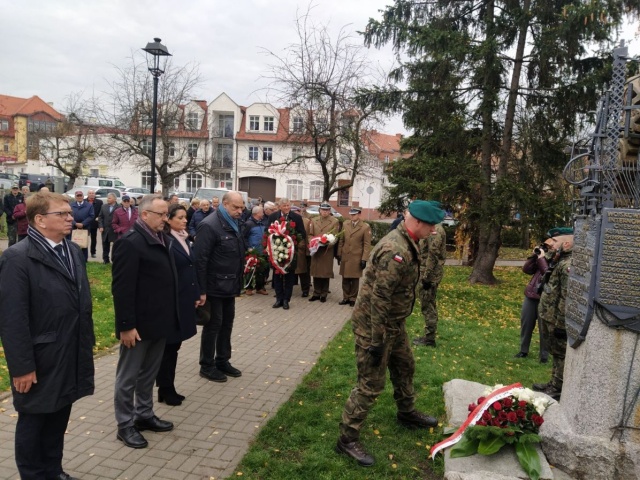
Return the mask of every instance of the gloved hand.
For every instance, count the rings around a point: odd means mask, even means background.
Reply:
[[[423,289],[428,290],[432,288],[433,286],[432,282],[425,279],[423,279],[422,282]]]
[[[375,367],[379,367],[381,364],[384,351],[384,347],[382,345],[378,346],[369,346],[367,351],[371,358],[371,366]]]
[[[336,256],[336,258],[338,266],[340,266],[341,262],[341,258],[340,256]]]
[[[553,333],[554,337],[560,340],[567,340],[567,333],[566,329],[556,328],[554,328]]]
[[[367,262],[363,260],[361,260],[360,263],[360,267],[363,271],[366,267]]]

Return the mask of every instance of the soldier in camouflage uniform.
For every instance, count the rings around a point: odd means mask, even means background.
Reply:
[[[398,410],[397,419],[401,424],[410,428],[427,428],[437,426],[437,419],[415,410],[415,394],[413,384],[415,363],[405,327],[406,318],[412,313],[415,297],[415,288],[420,275],[418,241],[429,236],[434,230],[434,225],[441,222],[445,215],[444,211],[425,201],[417,200],[411,203],[404,221],[399,226],[384,237],[372,250],[351,320],[355,337],[355,348],[358,379],[343,410],[340,426],[340,437],[337,443],[336,450],[354,458],[362,466],[371,466],[375,462],[359,441],[360,430],[376,399],[384,390],[387,368],[394,388],[394,397]]]
[[[425,322],[425,336],[413,339],[414,345],[430,346],[435,347],[438,318],[436,299],[438,286],[442,280],[444,272],[444,266],[446,258],[446,234],[443,226],[438,224],[435,231],[429,238],[421,240],[419,245],[421,254],[421,280],[419,287],[421,305],[421,309]]]
[[[565,304],[571,261],[573,242],[573,230],[568,228],[550,230],[549,234],[560,231],[560,235],[554,236],[551,240],[556,251],[553,262],[548,269],[553,271],[545,280],[539,303],[539,312],[544,340],[553,359],[551,380],[545,384],[534,384],[533,389],[544,393],[559,401],[563,384],[564,362],[566,353],[567,337],[565,322]]]

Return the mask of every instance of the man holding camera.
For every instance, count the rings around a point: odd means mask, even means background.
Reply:
[[[534,384],[532,389],[545,393],[556,400],[560,399],[563,383],[564,361],[566,353],[567,337],[565,322],[565,303],[572,256],[573,238],[573,229],[563,227],[551,229],[548,233],[555,249],[554,261],[545,275],[540,298],[539,312],[544,340],[553,358],[552,377],[547,384]]]
[[[543,277],[549,266],[548,262],[552,259],[555,252],[554,243],[550,237],[542,244],[535,248],[532,255],[528,257],[522,268],[524,273],[532,276],[529,282],[525,288],[525,298],[522,305],[521,314],[520,350],[513,358],[523,358],[527,357],[533,332],[537,322],[538,324],[540,343],[540,363],[547,363],[548,359],[548,353],[542,332],[542,326],[538,314],[538,307],[540,298],[540,294],[539,290],[542,283]]]

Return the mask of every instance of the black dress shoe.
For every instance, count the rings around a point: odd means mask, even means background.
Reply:
[[[183,397],[178,395],[174,388],[166,387],[158,387],[158,402],[163,403],[163,402],[171,406],[177,406],[182,404]]]
[[[540,358],[540,363],[546,364],[547,362],[548,364],[548,358]]]
[[[76,477],[73,477],[68,474],[64,472],[63,472],[58,475],[54,477],[51,477],[51,480],[80,480]]]
[[[273,304],[272,308],[279,308],[283,306],[283,301],[279,300],[278,300]]]
[[[355,301],[350,301],[349,304],[352,308],[353,307],[355,306]]]
[[[201,370],[199,374],[204,378],[211,381],[222,383],[227,381],[227,376],[216,368],[212,368],[207,370]]]
[[[232,365],[228,362],[222,364],[216,365],[217,370],[228,376],[235,377],[239,377],[242,375],[241,371],[232,366]]]
[[[345,305],[350,304],[350,301],[348,299],[344,299],[337,303],[340,305]]]
[[[326,301],[326,297],[320,297],[320,301],[321,303],[325,303]]]
[[[160,419],[155,415],[151,417],[146,419],[138,420],[134,422],[136,428],[140,431],[149,430],[155,432],[167,432],[173,430],[174,426],[173,422],[165,421]]]
[[[311,302],[315,301],[320,300],[320,297],[315,295],[313,295],[313,296],[309,298],[310,303]]]
[[[302,293],[302,297],[304,298],[309,296],[309,292],[307,291],[303,291]]]
[[[128,447],[137,449],[141,448],[145,448],[148,446],[148,442],[146,440],[138,430],[134,427],[124,427],[126,428],[119,429],[117,433],[117,439],[121,441]]]
[[[283,308],[283,309],[287,310],[291,307],[289,307],[289,302],[285,300],[284,300],[282,304]]]
[[[524,352],[520,352],[515,355],[514,354],[514,358],[526,358],[528,355],[529,354]]]

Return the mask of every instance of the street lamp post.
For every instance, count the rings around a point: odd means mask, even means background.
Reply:
[[[148,69],[153,76],[154,86],[152,115],[153,119],[152,130],[151,163],[151,176],[150,189],[151,193],[155,193],[156,177],[156,150],[157,128],[157,107],[158,87],[159,77],[165,72],[160,67],[160,57],[164,57],[171,56],[166,47],[160,43],[161,38],[154,38],[154,42],[149,42],[143,50],[147,53],[147,59]]]

